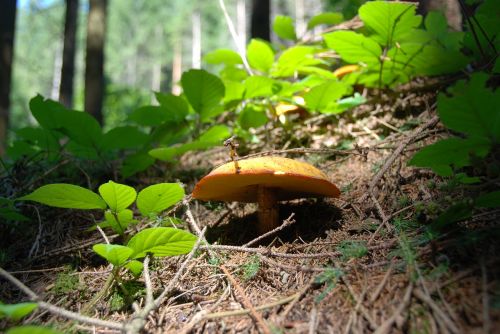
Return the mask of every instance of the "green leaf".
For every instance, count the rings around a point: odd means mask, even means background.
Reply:
[[[483,194],[476,198],[474,204],[479,207],[492,208],[496,208],[500,207],[500,191],[494,191],[489,193]]]
[[[148,253],[152,253],[155,256],[171,256],[189,253],[193,247],[197,239],[197,237],[190,233],[182,230],[166,227],[157,227],[143,230],[131,238],[127,245],[129,247],[133,249],[133,252],[131,258],[135,259],[145,257]]]
[[[256,69],[264,73],[268,73],[271,68],[273,64],[275,55],[273,50],[269,44],[261,40],[257,39],[252,39],[249,44],[247,48],[247,56],[249,64],[252,68]]]
[[[233,50],[227,49],[219,49],[208,53],[203,57],[204,61],[210,64],[216,64],[233,65],[242,64],[242,60],[239,54]]]
[[[169,120],[169,116],[165,109],[160,106],[145,106],[139,108],[135,110],[129,115],[128,119],[134,122],[139,125],[146,126],[157,126]]]
[[[335,32],[324,34],[324,39],[328,47],[336,51],[342,58],[345,62],[352,63],[363,63],[369,66],[379,65],[380,61],[380,57],[382,54],[382,49],[378,43],[367,37],[361,34],[350,31],[337,31]]]
[[[129,258],[133,251],[131,248],[125,246],[112,244],[95,244],[92,248],[97,254],[104,258],[109,262],[115,266],[118,267],[122,266]]]
[[[408,164],[419,167],[429,167],[433,169],[435,173],[441,176],[450,176],[451,171],[450,166],[454,166],[456,168],[461,168],[470,164],[470,156],[473,155],[484,157],[488,152],[490,147],[488,141],[477,139],[448,138],[448,139],[441,140],[431,145],[425,147],[415,154]]]
[[[500,112],[497,111],[500,104],[500,90],[493,91],[485,87],[489,76],[484,73],[474,73],[471,77],[469,82],[461,81],[450,89],[451,96],[441,93],[438,97],[438,113],[443,123],[452,130],[464,133],[472,137],[485,137],[494,143],[500,143]]]
[[[332,12],[326,12],[313,16],[308,23],[307,28],[307,29],[311,29],[317,26],[322,24],[331,25],[335,25],[341,23],[344,19],[342,13]]]
[[[150,166],[154,164],[155,159],[145,152],[140,152],[130,155],[125,158],[121,167],[121,171],[122,175],[126,178],[146,169]]]
[[[26,325],[24,326],[19,326],[13,327],[7,330],[6,334],[62,334],[62,333],[54,329],[47,327],[38,326],[34,325]]]
[[[235,101],[239,101],[243,99],[243,95],[245,91],[245,87],[241,82],[233,81],[225,81],[224,84],[226,88],[225,92],[224,101],[225,104]]]
[[[143,269],[143,263],[137,260],[132,260],[125,264],[125,268],[126,268],[131,271],[135,278],[136,277],[137,277],[142,273]]]
[[[60,150],[60,146],[54,132],[43,128],[26,127],[16,130],[16,136],[25,140],[28,142],[37,146],[41,149],[45,151],[50,151],[57,152]]]
[[[4,304],[0,303],[0,318],[7,318],[17,322],[24,317],[29,314],[38,307],[38,303],[23,302],[25,303],[9,304]]]
[[[133,222],[133,210],[125,209],[115,214],[108,210],[105,213],[105,222],[98,225],[101,227],[111,227],[114,232],[123,236],[129,224]]]
[[[248,99],[256,97],[270,97],[273,93],[273,89],[272,91],[274,81],[270,78],[262,76],[251,76],[246,79],[244,84],[245,90],[245,98]]]
[[[341,82],[332,80],[324,83],[313,88],[303,96],[308,109],[320,111],[327,108],[330,104],[334,102],[349,91],[349,86]]]
[[[137,207],[143,216],[156,215],[166,209],[177,203],[184,197],[185,193],[181,185],[177,183],[162,183],[149,186],[140,191],[137,198]]]
[[[181,81],[184,93],[194,110],[201,115],[209,113],[215,108],[219,106],[219,104],[225,93],[225,88],[222,81],[216,76],[204,70],[193,69],[186,72],[182,75]]]
[[[112,181],[107,182],[109,183],[102,184],[99,188],[99,192],[111,210],[115,212],[119,212],[125,209],[131,205],[135,200],[137,195],[135,190],[131,187],[126,185],[116,183]]]
[[[148,141],[149,137],[148,135],[141,131],[137,127],[131,126],[124,126],[120,127],[116,127],[104,134],[102,138],[103,142],[101,147],[108,150],[113,150],[137,148],[142,146]]]
[[[238,122],[243,129],[257,128],[266,124],[269,120],[264,109],[259,107],[252,104],[248,104],[250,105],[246,105],[239,115]]]
[[[187,101],[183,97],[174,95],[170,93],[160,93],[156,92],[155,96],[160,105],[165,112],[167,116],[167,122],[176,124],[184,121],[189,112],[189,107]]]
[[[106,204],[100,196],[93,192],[82,187],[70,184],[50,184],[42,186],[31,193],[25,196],[18,198],[18,200],[30,200],[50,206],[63,208],[82,209],[106,209]]]
[[[149,151],[149,154],[153,157],[165,161],[172,161],[173,158],[179,155],[181,155],[189,151],[200,150],[206,149],[214,146],[221,145],[224,140],[230,137],[231,133],[227,127],[222,125],[216,125],[209,129],[196,140],[192,142],[176,146],[157,148]]]
[[[271,74],[275,77],[284,77],[293,76],[299,72],[300,72],[303,67],[317,65],[322,63],[322,61],[313,57],[318,50],[316,47],[298,45],[300,46],[294,46],[287,49],[282,53],[274,67]]]
[[[389,46],[393,46],[396,42],[400,43],[411,37],[412,32],[419,26],[422,20],[421,16],[415,14],[416,8],[415,4],[378,1],[376,2],[368,2],[359,8],[359,15],[365,25],[369,30],[373,31],[375,35],[371,36],[374,40],[383,45]]]
[[[297,38],[292,18],[288,16],[278,15],[275,18],[273,25],[273,29],[277,36],[283,39],[288,40],[296,40]]]

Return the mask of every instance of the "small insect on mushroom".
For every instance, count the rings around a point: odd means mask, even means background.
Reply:
[[[264,233],[278,226],[278,202],[300,198],[317,197],[338,197],[340,193],[339,189],[334,185],[322,171],[307,163],[287,158],[270,156],[238,160],[238,171],[232,161],[216,168],[198,182],[195,187],[192,194],[193,198],[208,201],[224,201],[229,202],[236,201],[248,203],[258,202],[258,229],[260,233]]]

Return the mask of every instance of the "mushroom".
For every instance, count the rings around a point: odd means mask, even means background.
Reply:
[[[236,201],[249,203],[254,202],[258,203],[259,232],[263,233],[269,231],[278,226],[278,201],[309,197],[338,197],[340,193],[339,189],[332,183],[322,171],[307,163],[287,158],[270,156],[245,159],[227,163],[216,168],[198,182],[195,187],[192,194],[193,198],[202,200],[229,201]]]

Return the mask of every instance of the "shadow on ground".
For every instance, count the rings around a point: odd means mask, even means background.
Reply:
[[[309,200],[298,203],[286,203],[280,204],[279,210],[281,222],[288,218],[293,212],[295,223],[276,234],[262,241],[260,244],[269,244],[274,238],[278,238],[283,242],[291,242],[301,239],[306,242],[312,241],[319,237],[323,237],[326,231],[339,228],[341,223],[342,214],[340,209],[333,205],[322,200]],[[211,243],[217,242],[221,244],[232,245],[242,245],[250,241],[259,236],[256,226],[258,213],[254,212],[240,217],[239,216],[231,218],[225,223],[218,226],[208,228],[206,236],[208,241]]]

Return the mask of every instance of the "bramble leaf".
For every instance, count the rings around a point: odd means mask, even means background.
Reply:
[[[133,251],[131,248],[125,246],[112,244],[93,244],[93,250],[99,255],[115,266],[119,267],[123,265],[129,258]]]
[[[274,52],[270,45],[267,43],[258,39],[252,39],[249,44],[247,48],[247,56],[249,64],[251,67],[265,73],[269,72],[273,64],[274,60]]]
[[[131,238],[127,245],[130,248],[134,250],[130,257],[134,259],[141,258],[151,253],[155,256],[171,256],[185,254],[190,252],[196,241],[197,237],[190,233],[182,230],[166,227],[157,227],[143,230]]]
[[[326,12],[313,16],[308,23],[307,28],[307,29],[311,29],[317,26],[318,25],[324,24],[329,25],[333,25],[341,23],[344,19],[342,13],[334,12]]]
[[[117,213],[125,209],[131,205],[135,201],[136,197],[136,192],[132,187],[125,185],[116,183],[112,181],[107,182],[109,183],[102,184],[99,188],[99,192],[112,211]]]
[[[149,186],[140,191],[137,198],[137,207],[143,216],[148,216],[152,214],[157,214],[177,203],[184,197],[185,192],[181,185],[177,183],[161,183]]]
[[[30,200],[50,206],[62,208],[83,209],[105,209],[106,205],[105,201],[100,196],[93,192],[82,187],[70,184],[64,184],[51,184],[42,186],[31,193],[25,196],[18,198],[18,200]]]
[[[233,65],[242,64],[242,60],[239,54],[233,50],[227,49],[218,49],[208,53],[203,57],[204,61],[210,64],[216,64]]]
[[[14,321],[18,321],[24,317],[29,314],[38,307],[38,303],[24,302],[25,303],[10,304],[6,304],[0,303],[0,318],[6,318],[10,319]]]
[[[222,81],[216,76],[207,72],[208,71],[197,69],[191,69],[182,75],[181,81],[184,93],[187,99],[195,111],[201,115],[209,113],[215,108],[218,107],[220,102],[224,96],[225,88]]]
[[[296,40],[297,38],[295,31],[295,29],[292,18],[288,16],[278,15],[277,17],[276,15],[273,25],[273,29],[276,34],[281,38],[287,40]]]
[[[350,31],[335,31],[337,32],[328,33],[323,36],[328,47],[336,51],[341,56],[343,60],[349,63],[363,63],[369,66],[379,65],[382,53],[382,49],[379,44],[372,39],[361,34]]]

